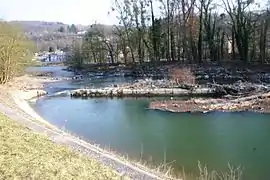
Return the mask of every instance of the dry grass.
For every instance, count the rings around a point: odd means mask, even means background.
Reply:
[[[4,115],[0,114],[0,175],[1,173],[0,179],[51,179],[89,179],[94,180],[117,179],[121,179],[114,171],[101,165],[97,161],[76,153],[63,146],[57,145],[46,138],[38,134],[32,132],[26,128],[15,123]]]
[[[228,165],[228,171],[229,172],[221,173],[214,171],[209,172],[206,165],[204,166],[203,167],[199,161],[198,165],[199,171],[200,169],[200,174],[199,178],[196,179],[201,180],[241,180],[243,176],[242,171],[243,170],[239,167],[236,168],[229,164]]]
[[[198,166],[199,174],[192,174],[185,172],[184,167],[181,172],[176,172],[174,168],[172,166],[174,162],[174,161],[169,162],[165,162],[165,161],[160,164],[156,165],[153,165],[153,163],[144,161],[142,158],[139,161],[132,159],[129,158],[128,155],[124,156],[111,149],[110,147],[105,147],[105,151],[109,152],[119,158],[123,161],[131,164],[139,168],[144,170],[144,171],[152,173],[164,179],[171,180],[242,180],[243,178],[243,170],[240,166],[236,167],[235,167],[228,163],[228,170],[224,172],[218,172],[214,170],[208,170],[210,169],[206,166],[208,165],[202,165],[198,160]],[[166,155],[164,153],[164,159],[166,159]],[[142,151],[141,154],[142,156]]]
[[[171,79],[177,83],[178,84],[185,84],[194,85],[196,82],[196,78],[192,71],[190,70],[192,69],[186,68],[175,68],[170,71],[170,75]]]

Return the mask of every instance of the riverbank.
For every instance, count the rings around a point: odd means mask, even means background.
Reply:
[[[145,79],[137,79],[130,83],[118,84],[112,84],[111,87],[99,88],[93,88],[72,90],[70,93],[71,97],[95,98],[100,97],[109,97],[111,98],[116,97],[120,98],[129,97],[182,97],[186,96],[189,97],[208,97],[223,98],[226,96],[233,96],[237,97],[242,96],[248,96],[248,95],[265,93],[270,91],[270,84],[257,84],[255,83],[238,81],[232,84],[210,84],[212,83],[200,84],[176,83],[174,80],[168,79],[154,80],[150,78]]]
[[[192,64],[188,65],[177,63],[169,63],[156,65],[146,64],[134,66],[102,66],[100,67],[90,66],[85,69],[83,74],[87,77],[90,73],[106,76],[120,74],[129,75],[133,77],[143,77],[143,79],[135,81],[131,83],[121,85],[115,84],[107,88],[99,88],[81,89],[75,90],[70,93],[71,97],[93,98],[102,97],[116,98],[133,97],[169,97],[173,100],[159,101],[150,102],[149,109],[176,112],[202,112],[221,111],[225,112],[246,111],[269,113],[270,111],[269,107],[270,101],[267,95],[270,91],[270,66],[250,65],[228,63],[224,64]],[[178,97],[187,97],[192,98],[189,100],[175,100]],[[254,95],[259,95],[255,99]]]
[[[1,179],[74,179],[97,179],[101,180],[108,179],[122,179],[116,172],[102,165],[97,161],[89,158],[84,155],[70,151],[67,147],[55,144],[44,136],[33,132],[26,128],[14,122],[4,115],[0,114],[0,147],[1,145],[0,154],[0,163]]]
[[[231,112],[248,111],[264,113],[270,113],[270,88],[269,84],[255,84],[248,82],[243,82],[239,81],[233,84],[228,84],[192,85],[184,84],[176,85],[171,81],[166,79],[160,80],[144,79],[146,80],[138,80],[132,83],[122,84],[115,84],[111,87],[86,89],[81,89],[73,90],[69,93],[72,98],[98,98],[102,97],[111,98],[124,98],[128,97],[139,98],[143,97],[146,98],[170,97],[171,100],[156,100],[150,103],[149,108],[150,109],[174,112],[210,112],[214,111]]]
[[[62,131],[53,126],[43,119],[28,105],[27,101],[34,98],[38,96],[46,93],[43,88],[45,83],[58,81],[51,78],[45,77],[38,77],[26,75],[21,77],[16,78],[8,84],[0,86],[0,112],[10,117],[15,121],[20,124],[40,134],[46,135],[50,139],[58,144],[61,144],[76,151],[86,155],[88,159],[98,162],[102,166],[114,169],[110,171],[117,173],[118,177],[124,178],[124,176],[133,179],[147,179],[151,180],[158,179],[168,179],[167,175],[164,175],[160,173],[153,172],[149,169],[139,164],[134,163],[124,160],[116,155],[106,151],[94,145],[88,143],[76,137]],[[81,167],[79,163],[77,167]],[[101,175],[104,173],[100,171]],[[111,178],[104,178],[107,179],[113,179]],[[96,169],[97,173],[99,171]],[[82,164],[81,168],[83,168]]]
[[[270,83],[270,72],[269,74],[270,67],[269,65],[249,64],[243,64],[243,62],[232,61],[228,62],[220,63],[214,63],[192,64],[187,64],[180,62],[174,61],[176,62],[159,62],[154,64],[150,62],[141,64],[116,64],[112,65],[108,64],[94,64],[86,65],[80,69],[75,69],[71,67],[67,68],[67,70],[71,71],[80,76],[87,78],[96,77],[127,76],[135,78],[150,78],[159,79],[170,78],[170,73],[172,69],[183,69],[187,68],[191,70],[195,77],[196,82],[199,84],[212,83],[216,83],[218,84],[223,83],[232,84],[240,80],[244,82],[261,83]]]
[[[52,130],[56,130],[56,128],[38,115],[29,105],[27,101],[40,96],[47,94],[43,89],[45,83],[56,81],[47,77],[36,77],[27,75],[17,78],[5,85],[0,85],[0,102],[14,112],[12,114],[0,108],[2,113],[6,114],[7,116],[0,114],[0,125],[1,129],[0,134],[1,138],[0,142],[1,146],[0,161],[0,171],[2,172],[1,177],[5,179],[17,179],[34,178],[42,179],[46,178],[53,179],[107,179],[124,179],[117,172],[103,165],[95,159],[73,152],[66,146],[56,144],[49,140],[46,133],[41,133],[39,129],[35,129],[27,123],[21,118],[27,118],[29,121],[34,120],[43,127],[49,128]],[[20,117],[12,120],[6,116]],[[12,122],[16,119],[19,124]],[[35,130],[35,131],[28,130],[30,129]]]
[[[195,97],[202,97],[223,98],[228,96],[237,98],[247,96],[266,93],[270,91],[270,66],[251,65],[221,64],[188,64],[174,63],[158,64],[154,66],[148,63],[140,65],[112,65],[114,66],[106,65],[101,66],[95,65],[90,65],[84,69],[75,71],[79,75],[74,78],[81,79],[90,79],[98,77],[124,76],[130,76],[135,79],[133,82],[124,84],[114,84],[110,87],[104,88],[98,88],[80,89],[71,91],[70,95],[73,97],[93,98],[102,97],[116,97],[120,98],[127,97],[166,97],[180,97],[184,96]]]
[[[178,100],[158,101],[154,101],[150,103],[149,108],[149,109],[165,111],[174,112],[199,112],[204,113],[217,111],[226,112],[239,112],[246,111],[264,113],[270,113],[270,93],[262,93],[264,94],[255,95],[244,97],[232,99],[212,99],[214,98],[204,99],[200,98],[200,99]]]
[[[57,80],[47,77],[40,77],[29,75],[25,75],[20,77],[15,78],[11,81],[4,85],[0,85],[0,102],[4,105],[17,111],[23,115],[24,116],[29,118],[33,118],[40,123],[41,123],[46,126],[54,129],[56,128],[41,117],[32,109],[28,103],[28,101],[33,100],[38,97],[41,96],[45,95],[48,93],[43,89],[45,83],[56,82]]]
[[[78,138],[69,134],[63,132],[56,128],[54,129],[47,126],[41,123],[41,122],[27,114],[21,109],[17,105],[14,101],[14,96],[10,96],[7,90],[11,88],[12,92],[13,93],[20,90],[25,91],[23,94],[28,92],[34,96],[37,95],[37,89],[42,90],[44,83],[49,82],[53,82],[57,80],[51,78],[45,77],[39,77],[31,76],[29,77],[21,77],[5,86],[10,88],[7,89],[0,85],[1,91],[0,95],[2,100],[6,101],[7,104],[11,104],[11,106],[3,106],[0,102],[0,111],[9,116],[13,120],[22,125],[27,127],[35,132],[41,134],[45,134],[49,139],[58,144],[61,144],[83,154],[86,154],[88,158],[93,159],[97,161],[103,166],[108,167],[112,169],[117,171],[118,175],[124,175],[129,177],[132,179],[168,179],[169,172],[171,172],[169,163],[167,164],[163,164],[157,168],[158,167],[147,166],[143,166],[138,163],[128,159],[122,157],[111,152],[111,150],[107,151]],[[177,177],[181,177],[186,180],[192,179],[196,178],[189,178],[189,176],[182,174],[178,175]],[[217,179],[219,174],[211,171],[210,173]],[[21,97],[26,97],[30,98],[30,95],[21,95]],[[231,177],[227,179],[235,179]],[[204,179],[204,176],[199,178]],[[28,87],[26,82],[30,85]],[[202,173],[208,173],[207,171]],[[241,179],[240,177],[236,179]],[[21,84],[19,83],[24,82]]]

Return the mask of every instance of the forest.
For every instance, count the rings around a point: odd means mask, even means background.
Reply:
[[[218,5],[212,0],[139,0],[125,1],[127,0],[114,0],[111,10],[109,12],[110,16],[114,16],[118,18],[119,23],[114,25],[111,33],[106,33],[98,24],[92,25],[87,34],[83,37],[82,42],[73,44],[73,52],[70,60],[80,66],[91,63],[102,63],[107,62],[114,63],[118,62],[127,63],[157,62],[162,61],[178,61],[192,63],[229,61],[239,61],[245,63],[268,63],[269,57],[269,10],[267,4],[263,5],[250,0],[238,0],[234,1],[226,0],[219,1]]]

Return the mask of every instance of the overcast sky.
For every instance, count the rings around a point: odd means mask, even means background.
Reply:
[[[79,24],[91,24],[95,21],[106,24],[112,24],[116,23],[116,19],[112,16],[108,16],[108,12],[111,6],[111,0],[1,0],[0,7],[0,18],[7,20],[35,20],[54,21],[58,21],[70,24],[72,23]]]
[[[57,21],[69,24],[81,24],[86,25],[96,23],[94,22],[105,24],[116,24],[117,22],[115,15],[108,15],[108,11],[110,10],[112,0],[1,0],[0,7],[0,19],[9,20],[32,20],[53,21]],[[254,0],[257,2],[261,2],[260,5],[265,4],[264,0]]]

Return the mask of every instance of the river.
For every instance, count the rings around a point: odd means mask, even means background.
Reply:
[[[241,113],[224,113],[218,112],[206,114],[172,113],[148,110],[149,99],[72,99],[66,96],[61,96],[51,97],[49,96],[41,98],[32,106],[39,114],[51,123],[65,130],[83,138],[89,141],[111,149],[123,155],[128,155],[129,158],[138,160],[142,159],[152,164],[169,163],[179,172],[184,168],[185,172],[190,173],[198,173],[197,165],[198,161],[207,165],[209,169],[214,169],[218,171],[226,171],[228,166],[228,162],[236,166],[240,165],[244,170],[244,179],[251,180],[268,180],[270,176],[269,166],[270,168],[270,115],[245,112]],[[130,79],[120,78],[103,78],[87,81],[66,81],[49,84],[46,87],[50,94],[60,91],[74,89],[87,86],[106,86],[110,84],[124,82]],[[60,73],[57,69],[55,76],[67,76],[64,72]]]

